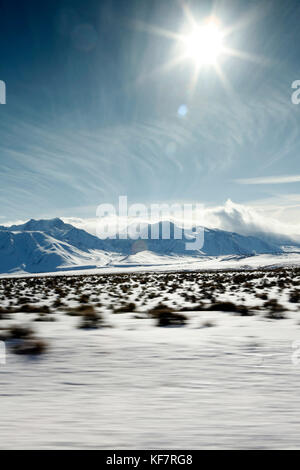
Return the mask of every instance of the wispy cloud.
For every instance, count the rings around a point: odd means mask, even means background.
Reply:
[[[155,116],[128,122],[118,121],[105,126],[96,123],[90,125],[62,116],[57,118],[57,122],[39,121],[36,116],[31,120],[26,118],[28,110],[24,110],[24,119],[13,117],[0,123],[0,202],[6,219],[60,215],[86,216],[84,211],[75,212],[76,207],[94,206],[89,215],[94,214],[98,204],[102,202],[113,202],[123,193],[136,202],[196,200],[214,202],[236,196],[231,185],[221,185],[238,162],[239,173],[232,174],[231,178],[249,175],[249,162],[262,170],[262,165],[284,165],[283,159],[297,156],[299,127],[294,110],[288,106],[283,91],[278,89],[268,93],[263,89],[250,102],[238,96],[230,97],[216,97],[199,92],[198,98],[187,104],[189,112],[185,118],[178,117],[176,112],[179,101],[176,106],[170,105]],[[289,176],[280,181],[273,178],[236,179],[239,184],[254,184],[292,182]],[[300,181],[300,176],[292,176],[293,181]],[[276,173],[288,171],[277,167]],[[252,197],[249,186],[248,197]],[[274,136],[274,128],[279,129]]]
[[[300,175],[287,175],[285,176],[274,176],[264,177],[248,178],[236,179],[235,181],[236,183],[248,185],[247,184],[253,185],[258,184],[282,184],[300,182]]]

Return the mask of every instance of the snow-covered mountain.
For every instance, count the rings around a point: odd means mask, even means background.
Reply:
[[[202,228],[188,231],[182,239],[177,239],[173,236],[181,229],[170,222],[170,239],[164,239],[162,235],[162,222],[147,225],[142,232],[145,238],[135,240],[129,239],[114,239],[102,240],[81,229],[65,223],[60,219],[56,218],[48,220],[33,220],[21,225],[15,225],[8,227],[0,226],[0,273],[23,272],[49,272],[65,269],[84,268],[119,264],[140,252],[150,253],[150,257],[156,256],[179,257],[217,257],[230,255],[238,257],[244,257],[262,254],[277,255],[284,253],[279,243],[275,244],[254,236],[245,236],[220,230],[204,228],[204,244],[200,250],[186,250],[186,243],[194,241],[196,237],[200,237]],[[156,239],[149,238],[152,230],[156,235]]]

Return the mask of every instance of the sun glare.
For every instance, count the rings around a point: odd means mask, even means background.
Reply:
[[[216,64],[217,60],[221,53],[223,48],[223,39],[222,34],[218,27],[216,23],[208,23],[208,24],[195,28],[193,32],[185,37],[184,40],[186,52],[186,55],[191,58],[199,65],[205,64],[208,65]]]
[[[143,28],[152,34],[159,35],[174,41],[173,55],[169,60],[152,72],[151,74],[162,73],[188,61],[192,63],[194,67],[189,67],[192,71],[188,88],[190,96],[192,96],[198,82],[198,79],[204,68],[209,67],[219,78],[226,91],[231,94],[235,93],[222,66],[225,58],[234,57],[239,59],[261,63],[265,63],[266,58],[250,54],[230,46],[230,36],[236,29],[240,29],[243,24],[248,24],[242,22],[235,25],[225,27],[220,18],[213,13],[209,17],[203,18],[196,18],[184,3],[183,8],[185,19],[182,25],[181,31],[177,32],[143,24]]]

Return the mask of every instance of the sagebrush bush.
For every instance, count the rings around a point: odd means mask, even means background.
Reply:
[[[157,326],[161,327],[176,326],[182,326],[186,324],[187,318],[186,316],[180,313],[178,313],[168,307],[161,304],[149,311],[149,312],[152,317],[156,319],[157,323]]]
[[[21,306],[18,306],[12,310],[15,313],[21,312],[26,313],[50,313],[50,308],[46,305],[42,305],[38,306],[29,304],[25,304]]]
[[[78,326],[78,328],[83,329],[97,329],[103,326],[103,318],[101,314],[96,312],[93,306],[88,306],[86,309],[81,311],[81,320]]]
[[[30,327],[17,325],[12,325],[8,330],[8,335],[9,339],[27,339],[33,337],[34,333],[32,329]]]
[[[118,308],[114,309],[114,313],[126,313],[135,312],[136,308],[136,307],[135,303],[131,302],[132,303],[127,303],[123,305],[122,305]]]
[[[291,292],[289,296],[289,301],[292,303],[299,303],[300,301],[300,292],[299,290],[295,290]]]
[[[274,298],[267,301],[263,304],[264,308],[271,310],[269,311],[272,312],[281,312],[285,310],[285,308],[279,303],[278,303],[277,299]]]
[[[228,301],[224,302],[217,302],[212,304],[208,307],[207,308],[208,311],[218,311],[229,312],[238,313],[243,316],[253,315],[251,311],[247,306],[243,305],[236,304],[232,302]]]
[[[14,345],[13,351],[15,354],[24,355],[39,355],[45,353],[48,347],[47,343],[45,341],[38,339],[29,339],[31,340],[27,340],[23,341],[15,346]]]

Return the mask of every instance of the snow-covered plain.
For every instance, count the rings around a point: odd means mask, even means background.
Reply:
[[[270,271],[139,273],[77,276],[66,275],[0,279],[0,326],[4,338],[13,324],[33,327],[36,336],[47,342],[48,348],[42,355],[16,355],[13,351],[14,341],[6,341],[7,352],[6,365],[0,365],[1,388],[0,393],[0,448],[109,448],[114,449],[153,448],[195,449],[202,448],[299,448],[300,424],[300,362],[295,341],[300,340],[299,305],[300,270],[295,267]],[[148,312],[159,304],[186,315],[186,324],[179,327],[157,327],[157,318]],[[97,329],[78,329],[86,306],[101,315],[102,321]],[[232,311],[220,311],[228,300],[232,303]],[[50,306],[50,313],[39,313],[43,306]],[[267,303],[274,298],[282,305],[276,306]],[[248,306],[245,312],[235,306]]]
[[[19,270],[17,272],[0,274],[0,278],[36,277],[64,275],[84,275],[100,274],[148,272],[189,271],[224,270],[252,270],[300,266],[300,253],[285,253],[276,255],[268,254],[255,255],[246,257],[244,256],[231,255],[215,257],[205,256],[196,258],[191,256],[165,255],[158,255],[149,251],[144,251],[133,255],[126,256],[109,253],[103,255],[101,252],[103,265],[84,265],[81,258],[79,263],[67,264],[59,268],[55,271],[35,274]],[[97,255],[99,262],[100,257],[98,253],[92,253],[94,263]]]

